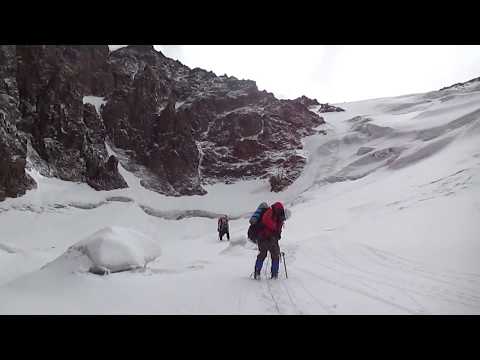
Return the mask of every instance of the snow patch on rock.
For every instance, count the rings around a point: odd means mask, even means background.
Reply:
[[[100,110],[101,106],[105,104],[106,104],[107,101],[102,97],[92,96],[84,96],[82,100],[83,102],[83,104],[90,104],[94,106],[98,114],[101,115]]]

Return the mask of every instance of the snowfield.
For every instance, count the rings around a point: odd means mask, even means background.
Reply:
[[[321,114],[328,123],[318,128],[327,130],[327,135],[315,135],[304,139],[304,153],[309,159],[303,175],[283,193],[270,193],[267,181],[253,181],[208,186],[206,196],[166,197],[143,188],[138,178],[120,166],[120,172],[130,186],[126,189],[97,192],[85,185],[44,177],[30,170],[39,187],[16,199],[8,199],[0,204],[0,314],[480,314],[480,103],[480,85],[475,83],[434,92],[339,104],[346,112]],[[280,244],[287,264],[280,263],[280,280],[268,280],[270,260],[265,261],[261,281],[251,280],[257,249],[246,238],[249,216],[261,201],[271,203],[278,200],[286,204],[289,214]],[[230,241],[220,242],[216,233],[217,219],[222,213],[230,216]],[[85,99],[99,107],[102,99]],[[285,279],[284,265],[289,273]]]

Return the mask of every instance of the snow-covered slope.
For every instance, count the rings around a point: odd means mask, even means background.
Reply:
[[[220,184],[208,187],[206,196],[166,197],[142,188],[137,178],[120,166],[120,171],[129,185],[128,189],[95,192],[86,185],[46,178],[31,171],[39,187],[20,198],[7,200],[0,204],[0,313],[151,314],[480,314],[480,144],[480,91],[474,84],[428,93],[339,104],[346,112],[325,113],[327,135],[314,135],[303,140],[308,162],[301,177],[284,192],[270,193],[267,181],[249,181],[230,185]],[[162,248],[162,255],[143,268],[101,276],[90,273],[70,247],[105,227],[119,227],[139,232]],[[250,278],[256,254],[256,247],[246,240],[247,217],[261,201],[270,202],[284,200],[290,213],[280,245],[284,251],[289,278],[285,279],[283,263],[280,281],[266,280],[269,262],[264,265],[264,279],[258,283]],[[227,213],[231,218],[229,242],[218,242],[215,217]]]

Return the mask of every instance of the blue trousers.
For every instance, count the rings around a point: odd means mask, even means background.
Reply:
[[[278,240],[274,238],[268,239],[261,239],[258,241],[259,253],[256,260],[255,266],[255,270],[258,274],[261,271],[264,261],[267,256],[267,252],[270,252],[272,261],[271,270],[271,275],[278,275],[279,267],[280,254],[280,250]]]

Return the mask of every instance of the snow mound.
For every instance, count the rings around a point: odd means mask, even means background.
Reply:
[[[0,243],[0,250],[5,252],[9,254],[13,254],[17,252],[18,250],[13,247],[9,245]]]
[[[79,251],[88,257],[92,264],[89,271],[96,273],[103,273],[124,271],[146,266],[146,264],[152,261],[161,255],[160,245],[153,240],[142,233],[132,229],[114,226],[116,227],[107,227],[96,232],[90,236],[74,245],[71,248]]]

